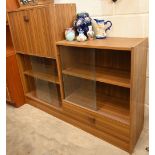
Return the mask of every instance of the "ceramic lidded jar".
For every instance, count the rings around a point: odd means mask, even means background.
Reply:
[[[67,41],[73,41],[75,38],[75,30],[74,32],[73,28],[67,28],[65,31],[65,37]]]

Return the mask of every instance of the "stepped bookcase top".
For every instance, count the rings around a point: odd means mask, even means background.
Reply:
[[[64,41],[59,41],[55,44],[59,45],[68,46],[78,47],[89,48],[104,49],[125,50],[130,50],[139,44],[147,39],[148,38],[120,38],[114,37],[110,37],[105,39],[99,40],[87,41],[83,42],[73,41],[69,41],[63,40]]]

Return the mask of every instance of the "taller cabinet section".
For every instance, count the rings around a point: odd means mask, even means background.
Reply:
[[[66,27],[66,26],[70,27],[75,15],[75,5],[73,4],[69,4],[65,5],[61,4],[56,5],[52,4],[48,4],[46,5],[42,5],[31,7],[18,9],[18,10],[10,12],[8,12],[9,22],[10,25],[13,38],[14,47],[16,51],[22,53],[30,55],[40,56],[44,57],[55,58],[55,52],[56,50],[55,41],[61,40],[63,38],[56,32],[61,31],[59,32],[63,31],[63,35]],[[57,20],[57,8],[61,8],[61,12],[59,12],[62,18]],[[68,12],[66,11],[71,10],[70,14],[64,14],[64,12]],[[64,18],[68,18],[65,21]]]
[[[56,4],[48,3],[50,4],[38,5],[34,6],[22,7],[14,11],[8,12],[8,21],[10,25],[12,37],[13,37],[13,42],[15,50],[17,54],[18,65],[20,69],[20,73],[21,75],[24,92],[27,102],[39,103],[42,106],[46,106],[56,108],[60,108],[61,104],[60,79],[60,72],[57,67],[56,50],[57,50],[56,45],[56,41],[61,40],[64,38],[65,29],[71,26],[73,22],[74,18],[76,14],[76,8],[75,4]]]

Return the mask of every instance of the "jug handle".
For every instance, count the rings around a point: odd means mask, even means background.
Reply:
[[[112,26],[112,22],[110,21],[106,21],[105,24],[106,26],[109,22],[110,24],[110,26],[105,29],[105,33],[108,29],[109,31]]]

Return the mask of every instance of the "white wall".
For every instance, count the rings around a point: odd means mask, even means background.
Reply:
[[[114,37],[148,37],[148,24],[149,4],[149,0],[119,0],[115,3],[112,2],[112,0],[55,0],[55,3],[76,3],[77,8],[77,12],[81,12],[85,11],[89,13],[91,17],[98,18],[102,18],[107,20],[111,20],[113,24],[112,30],[108,33],[109,36]],[[148,107],[149,103],[148,90],[149,77],[148,68],[147,66],[146,81],[146,90],[145,109],[146,115],[144,116],[148,117]],[[144,127],[148,128],[148,124]]]
[[[55,0],[55,3],[76,3],[77,7],[77,12],[87,11],[92,17],[102,18],[111,20],[113,24],[113,28],[109,34],[109,36],[118,37],[147,37],[148,35],[148,15],[149,9],[148,4],[148,0],[119,0],[115,3],[112,2],[112,0]]]

